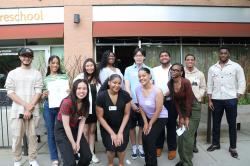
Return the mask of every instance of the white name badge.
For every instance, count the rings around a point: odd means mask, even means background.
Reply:
[[[145,105],[149,106],[152,105],[152,102],[148,100],[146,100],[145,103]]]
[[[109,111],[116,111],[117,110],[117,106],[109,106]]]

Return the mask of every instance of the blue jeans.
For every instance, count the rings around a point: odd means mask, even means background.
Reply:
[[[59,109],[60,108],[49,108],[48,102],[49,101],[45,100],[44,105],[44,110],[43,115],[45,122],[47,130],[48,142],[49,149],[50,153],[50,157],[52,161],[54,160],[58,160],[58,155],[57,148],[55,140],[54,130],[55,124],[55,120],[56,120]]]
[[[220,134],[221,120],[225,109],[226,117],[229,127],[229,131],[230,147],[234,149],[235,148],[236,148],[237,133],[236,128],[237,108],[237,99],[229,99],[227,100],[212,100],[214,107],[214,111],[212,111],[213,119],[213,128],[212,132],[213,134],[212,144],[215,145],[219,145],[220,143]]]

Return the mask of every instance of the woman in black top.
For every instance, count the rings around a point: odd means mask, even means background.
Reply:
[[[96,110],[98,119],[101,125],[100,127],[101,131],[102,140],[105,147],[107,151],[108,162],[108,166],[113,166],[113,160],[115,156],[115,152],[117,152],[119,159],[119,166],[124,166],[125,151],[129,140],[129,125],[128,125],[131,103],[130,105],[131,98],[129,94],[121,89],[122,78],[117,74],[112,74],[109,78],[103,85],[97,97],[96,106],[97,104]]]

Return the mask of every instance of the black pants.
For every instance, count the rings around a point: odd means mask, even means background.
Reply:
[[[148,135],[142,135],[143,146],[145,154],[145,158],[146,166],[157,166],[156,145],[156,140],[159,136],[163,129],[164,131],[166,123],[167,122],[167,118],[158,118],[154,124],[153,125],[151,129],[151,130]],[[149,119],[148,120],[149,122]]]
[[[168,150],[171,151],[176,150],[177,148],[176,130],[177,123],[176,122],[178,114],[177,113],[174,107],[172,106],[171,101],[167,100],[165,100],[164,103],[165,108],[168,110],[168,119],[166,124],[167,136],[167,140]],[[162,149],[164,145],[165,137],[165,128],[160,134],[158,138],[157,137],[156,147]]]
[[[62,122],[61,122],[57,120],[56,122],[55,129],[55,136],[56,142],[61,154],[63,161],[63,165],[66,166],[76,166],[75,158],[73,150],[70,142],[68,139],[64,129],[63,126]],[[90,163],[92,159],[92,155],[88,144],[83,134],[80,141],[80,147],[79,154],[80,152],[80,157],[79,161],[77,165],[80,166],[88,166]],[[71,128],[72,134],[75,140],[77,139],[78,128]]]
[[[220,143],[220,134],[221,120],[223,116],[224,111],[224,109],[226,113],[226,117],[229,127],[229,131],[230,147],[232,148],[236,148],[237,133],[236,128],[237,107],[237,99],[229,99],[227,100],[212,100],[214,107],[214,111],[212,111],[213,121],[213,128],[212,133],[213,135],[212,144],[217,145],[221,144]]]

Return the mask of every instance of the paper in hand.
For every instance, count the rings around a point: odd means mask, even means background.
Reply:
[[[48,89],[49,93],[48,97],[49,101],[49,108],[52,108],[59,107],[62,100],[63,99],[68,95],[67,89],[68,91],[69,87],[69,83],[68,80],[54,80],[56,81],[52,81],[48,82]]]
[[[176,131],[177,135],[180,136],[184,133],[186,129],[184,125],[181,126],[183,127],[178,128]]]

